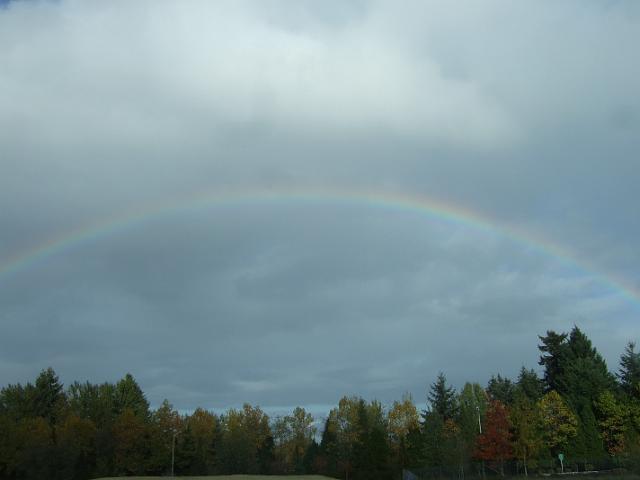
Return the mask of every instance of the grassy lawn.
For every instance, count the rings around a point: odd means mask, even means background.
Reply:
[[[287,476],[271,475],[267,476],[263,475],[231,475],[227,476],[179,476],[173,477],[177,479],[202,480],[273,480],[333,480],[327,477],[316,475],[305,475],[299,476],[293,475]],[[113,477],[97,479],[96,480],[167,480],[171,479],[172,477],[168,477]]]

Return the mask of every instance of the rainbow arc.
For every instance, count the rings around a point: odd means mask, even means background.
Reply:
[[[0,263],[0,281],[18,272],[32,268],[42,260],[70,250],[80,245],[138,224],[146,220],[186,211],[209,207],[227,207],[251,203],[282,202],[295,204],[304,202],[323,203],[335,202],[368,206],[374,208],[408,211],[481,230],[495,233],[508,238],[514,242],[557,259],[595,277],[604,285],[640,306],[640,290],[624,280],[600,271],[588,262],[579,258],[568,249],[539,235],[495,221],[488,216],[460,206],[424,196],[378,191],[329,188],[271,188],[267,189],[224,190],[206,191],[166,201],[146,205],[87,224],[48,239],[40,244],[16,253]]]

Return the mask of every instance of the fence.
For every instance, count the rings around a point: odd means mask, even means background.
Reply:
[[[552,459],[541,461],[530,461],[526,469],[522,461],[489,462],[471,462],[463,464],[432,467],[422,467],[406,469],[402,471],[402,480],[458,480],[491,479],[496,480],[503,477],[546,476],[569,476],[581,474],[594,475],[611,475],[616,476],[631,473],[640,474],[640,457],[628,457],[622,458],[607,457],[596,459],[572,458],[564,458],[564,469],[558,460]]]

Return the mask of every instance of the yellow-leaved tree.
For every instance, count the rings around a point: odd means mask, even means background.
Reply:
[[[540,423],[544,444],[554,456],[566,449],[569,441],[577,435],[578,425],[577,416],[573,413],[564,400],[554,389],[543,396],[537,403],[538,418]]]

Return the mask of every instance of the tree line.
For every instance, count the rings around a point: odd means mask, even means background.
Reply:
[[[630,341],[620,358],[619,372],[612,374],[601,356],[581,329],[575,327],[568,333],[549,332],[539,338],[541,378],[534,369],[522,368],[516,380],[494,374],[486,386],[469,382],[456,392],[442,372],[427,390],[427,409],[420,412],[409,395],[387,406],[355,396],[342,398],[317,431],[315,418],[300,406],[287,415],[271,419],[259,406],[248,405],[218,414],[199,408],[188,414],[180,414],[167,400],[153,410],[135,379],[129,374],[115,383],[92,384],[76,382],[64,388],[53,369],[43,370],[33,383],[6,385],[0,392],[0,479],[85,479],[104,476],[169,474],[172,464],[177,475],[233,474],[237,473],[286,474],[316,473],[346,479],[398,479],[403,468],[436,473],[455,471],[455,476],[518,473],[524,476],[558,470],[560,453],[567,469],[587,470],[601,463],[640,471],[640,355]]]

